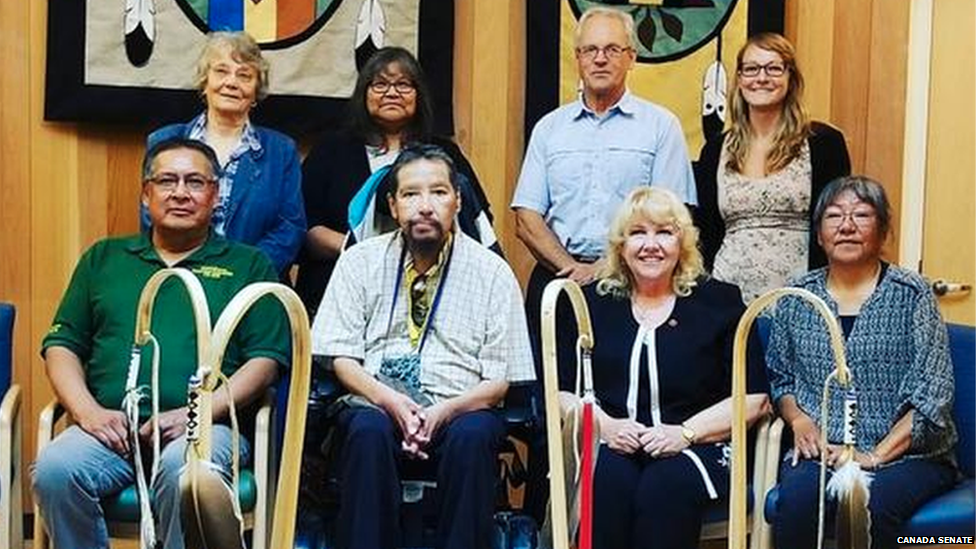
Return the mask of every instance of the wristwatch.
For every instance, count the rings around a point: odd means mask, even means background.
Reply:
[[[681,435],[684,440],[690,445],[694,444],[697,437],[697,433],[683,422],[680,427],[681,427]]]

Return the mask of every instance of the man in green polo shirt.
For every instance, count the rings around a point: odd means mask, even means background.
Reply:
[[[228,241],[210,232],[210,220],[218,200],[218,160],[207,144],[178,138],[158,144],[146,153],[142,199],[152,218],[151,233],[101,240],[81,257],[42,346],[46,372],[57,397],[75,422],[58,436],[40,453],[32,473],[34,493],[44,516],[46,529],[56,548],[108,548],[107,530],[99,503],[100,498],[119,491],[134,482],[133,450],[126,417],[121,410],[134,334],[137,305],[143,286],[154,273],[166,267],[183,267],[193,272],[203,285],[213,323],[234,295],[251,282],[278,280],[274,267],[258,249]],[[154,303],[151,327],[160,349],[159,422],[163,450],[152,502],[158,521],[156,530],[166,549],[184,547],[179,509],[179,473],[184,461],[187,382],[197,368],[196,336],[189,296],[181,283],[171,277],[160,289]],[[286,318],[281,308],[266,297],[243,319],[227,349],[221,370],[230,377],[234,401],[240,411],[253,402],[275,381],[278,365],[287,363],[290,352]],[[229,472],[231,459],[230,430],[223,422],[228,417],[228,394],[222,390],[214,394],[213,461]],[[147,403],[141,410],[139,434],[143,445],[152,440],[153,428]],[[143,352],[139,385],[149,385],[151,352]],[[242,438],[242,457],[250,453],[248,443]]]

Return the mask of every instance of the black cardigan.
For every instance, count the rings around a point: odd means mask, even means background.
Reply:
[[[810,149],[812,174],[811,203],[808,208],[810,219],[811,234],[808,250],[808,268],[812,269],[827,265],[826,256],[817,242],[813,225],[813,207],[820,194],[829,182],[839,177],[850,174],[851,165],[844,137],[840,131],[824,123],[813,122],[808,140]],[[714,259],[725,237],[725,223],[718,206],[717,178],[722,147],[725,139],[725,134],[719,137],[705,143],[695,167],[698,206],[695,210],[695,223],[700,232],[700,246],[707,271],[711,272]]]

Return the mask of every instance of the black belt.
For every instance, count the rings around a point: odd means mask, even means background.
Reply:
[[[600,259],[599,257],[587,256],[575,254],[571,254],[571,256],[576,262],[591,264],[596,262]]]

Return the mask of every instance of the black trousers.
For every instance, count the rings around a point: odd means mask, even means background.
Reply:
[[[395,549],[399,543],[399,506],[401,499],[399,469],[405,457],[401,450],[401,439],[392,419],[383,410],[367,407],[353,407],[339,413],[338,422],[344,440],[340,453],[340,506],[337,527],[338,546],[343,549]],[[460,415],[442,428],[427,451],[436,462],[439,518],[436,545],[437,549],[486,549],[490,546],[496,486],[499,477],[497,451],[504,435],[504,427],[500,418],[492,411],[476,411]]]
[[[871,517],[872,549],[894,549],[898,547],[897,538],[903,525],[923,503],[954,486],[956,472],[952,466],[946,463],[923,459],[906,459],[882,468],[873,473],[873,480],[870,486],[869,510]],[[816,544],[819,506],[819,460],[802,460],[794,467],[788,460],[781,463],[776,516],[773,528],[775,546],[799,549],[814,548]],[[836,500],[826,498],[825,537],[833,537],[833,517],[836,513]],[[833,473],[828,471],[828,482]]]
[[[601,446],[595,472],[594,487],[594,549],[683,549],[697,547],[704,513],[707,507],[713,503],[712,495],[718,500],[727,501],[729,477],[728,468],[728,446],[723,444],[708,444],[691,447],[693,452],[704,468],[715,492],[711,494],[702,474],[692,459],[683,452],[670,457],[655,459],[641,453],[626,455],[615,452],[606,445]]]

